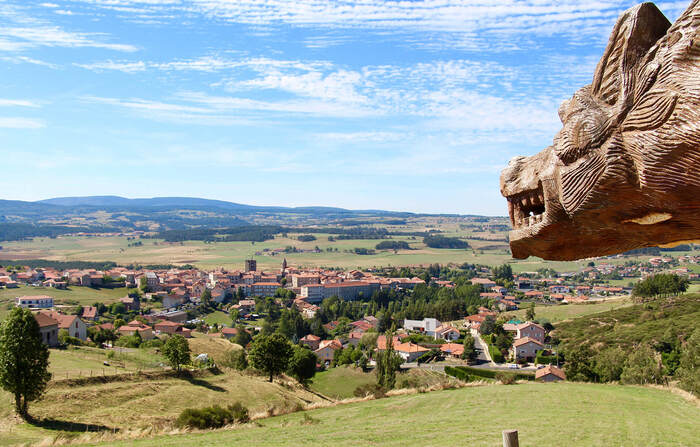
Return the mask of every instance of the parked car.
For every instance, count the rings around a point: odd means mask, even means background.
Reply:
[[[510,369],[518,369],[521,367],[517,364],[509,364],[508,367]]]

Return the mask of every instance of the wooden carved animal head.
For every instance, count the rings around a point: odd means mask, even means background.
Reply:
[[[597,67],[591,84],[582,88],[560,106],[559,113],[563,126],[550,147],[533,156],[513,158],[501,174],[501,194],[507,198],[512,227],[510,242],[513,258],[525,258],[532,255],[555,260],[570,260],[618,253],[641,247],[676,244],[700,239],[700,0],[694,0],[673,27],[653,3],[644,3],[624,12],[617,21],[606,49]]]

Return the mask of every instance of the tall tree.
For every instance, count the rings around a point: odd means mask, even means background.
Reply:
[[[386,343],[385,350],[377,354],[376,364],[377,384],[384,389],[393,389],[396,381],[396,372],[399,368],[402,361],[401,357],[396,353],[393,347],[393,336],[395,331],[395,327],[393,324],[391,330],[386,333]]]
[[[180,374],[182,365],[190,362],[190,350],[188,342],[182,335],[177,334],[168,338],[164,345],[162,350],[163,354],[169,362],[172,367],[177,371],[178,375]]]
[[[697,396],[700,396],[700,328],[696,328],[692,334],[688,339],[680,360],[680,366],[678,370],[678,375],[680,378],[680,386],[684,389],[691,392]]]
[[[39,325],[30,311],[26,309],[17,307],[13,309],[5,320],[0,326],[0,387],[14,395],[15,405],[15,411],[25,420],[28,416],[28,403],[37,400],[42,396],[51,375],[48,371],[49,359],[49,349],[42,341]]]
[[[310,379],[315,375],[316,369],[317,357],[309,348],[304,347],[298,346],[294,346],[293,354],[290,359],[288,367],[288,373],[295,378],[302,384],[307,384]]]
[[[286,370],[293,352],[291,344],[281,334],[274,334],[270,335],[259,335],[254,339],[248,356],[250,362],[253,367],[268,374],[270,383],[275,376]]]
[[[475,341],[472,335],[467,334],[464,339],[463,343],[464,349],[462,356],[462,359],[467,360],[473,360],[477,354],[475,346]]]
[[[233,339],[233,342],[240,345],[244,348],[252,341],[252,337],[243,324],[239,324],[236,328],[237,329],[237,333]]]
[[[534,302],[530,304],[526,311],[526,320],[530,321],[534,320],[536,315],[535,308],[535,304]]]
[[[598,376],[594,368],[594,361],[593,354],[588,346],[584,345],[581,345],[565,352],[565,357],[566,361],[565,368],[567,379],[573,381],[594,382],[598,381]]]

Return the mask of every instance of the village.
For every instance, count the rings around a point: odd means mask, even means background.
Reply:
[[[255,259],[246,260],[241,271],[184,269],[134,270],[118,267],[107,271],[17,267],[0,269],[0,286],[9,289],[25,286],[40,288],[123,288],[125,295],[109,305],[98,302],[88,306],[73,306],[56,302],[51,296],[41,294],[16,296],[14,305],[34,310],[44,343],[53,347],[72,341],[76,343],[94,343],[110,348],[127,339],[146,341],[178,334],[188,338],[195,332],[237,341],[250,341],[254,335],[272,330],[264,322],[279,324],[279,310],[293,311],[307,322],[307,329],[287,335],[291,342],[308,347],[316,356],[319,370],[338,365],[340,356],[366,368],[373,368],[375,353],[386,349],[389,324],[397,327],[392,337],[392,347],[408,368],[442,360],[459,364],[469,364],[484,368],[533,370],[558,381],[566,377],[557,366],[557,353],[547,335],[553,326],[547,321],[540,322],[529,311],[526,318],[515,318],[509,312],[538,305],[557,306],[599,301],[629,295],[631,288],[601,284],[601,279],[610,278],[640,279],[659,272],[670,272],[694,280],[699,276],[678,265],[699,263],[700,257],[685,256],[678,259],[665,255],[642,263],[613,264],[604,262],[592,263],[577,273],[535,272],[496,278],[495,269],[474,265],[469,279],[456,281],[438,277],[392,277],[385,271],[302,269],[289,265],[285,258],[277,271],[258,271]],[[376,293],[391,291],[409,296],[418,288],[453,289],[465,284],[477,289],[479,306],[472,306],[457,318],[442,322],[431,314],[419,319],[402,318],[392,321],[382,309],[374,316],[368,307],[360,318],[352,320],[344,316],[332,319],[323,312],[325,318],[318,318],[324,304],[334,300],[352,303],[368,302]],[[227,315],[228,323],[206,323],[206,315],[213,311]],[[355,357],[343,352],[357,350]],[[242,330],[249,334],[240,338]]]

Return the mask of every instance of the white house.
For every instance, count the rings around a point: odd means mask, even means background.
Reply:
[[[52,308],[54,305],[53,297],[41,295],[36,296],[22,296],[16,298],[16,306],[25,308],[34,309],[41,309]]]
[[[442,325],[437,319],[433,318],[425,318],[422,320],[413,320],[405,319],[403,325],[404,329],[413,331],[417,331],[422,332],[427,335],[432,337],[437,338],[436,330]]]

